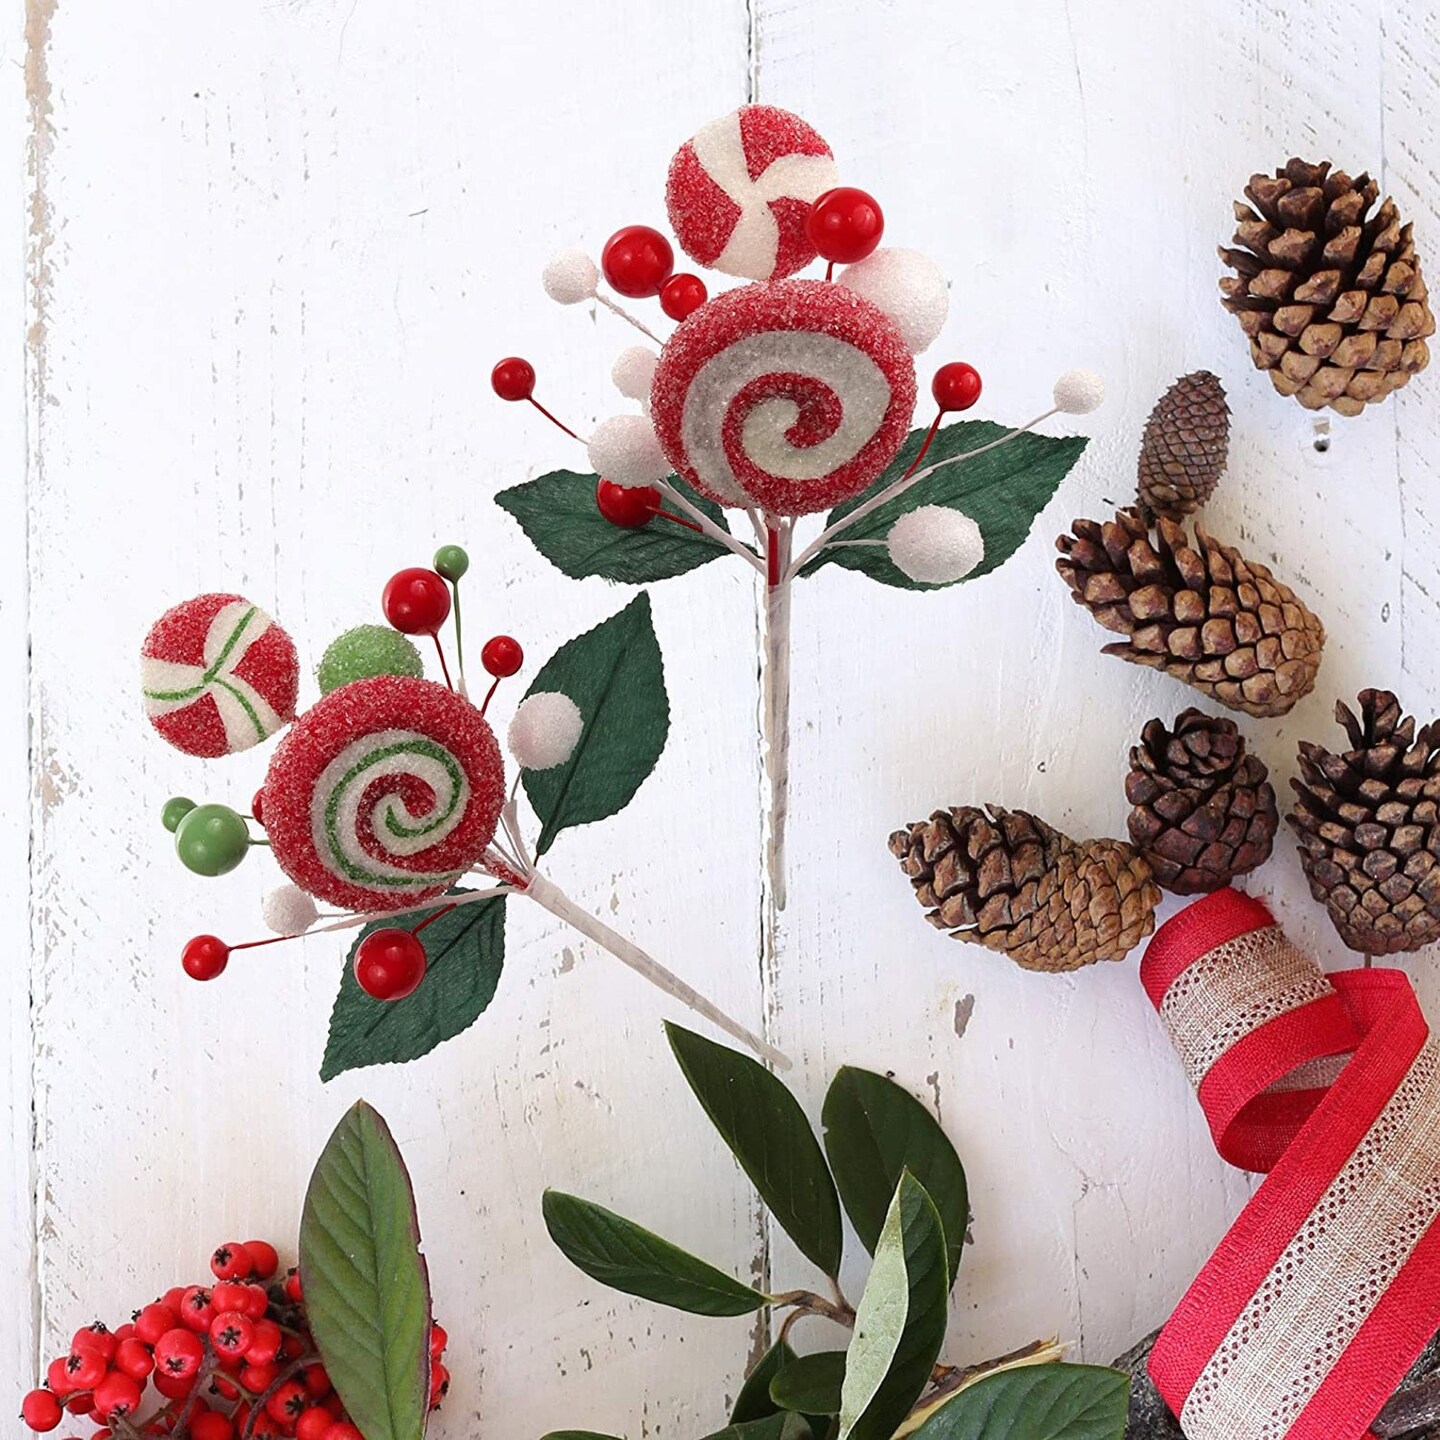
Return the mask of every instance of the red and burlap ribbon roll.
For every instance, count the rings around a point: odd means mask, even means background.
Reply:
[[[1290,944],[1263,904],[1224,889],[1188,907],[1156,932],[1141,964],[1141,978],[1192,1080],[1221,1156],[1267,1176],[1184,1297],[1153,1347],[1150,1373],[1190,1440],[1353,1440],[1364,1435],[1440,1322],[1440,1056],[1406,975],[1386,968],[1330,974]]]

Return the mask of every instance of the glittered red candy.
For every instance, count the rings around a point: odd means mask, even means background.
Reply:
[[[265,828],[275,860],[296,884],[318,899],[352,910],[396,910],[440,894],[479,859],[494,834],[504,794],[503,761],[493,732],[473,704],[441,685],[422,679],[387,675],[353,682],[334,691],[301,716],[274,755],[264,785]]]
[[[141,676],[146,713],[157,731],[173,746],[195,756],[215,757],[244,750],[264,740],[294,717],[298,686],[298,659],[292,639],[262,610],[237,594],[203,594],[168,610],[151,629],[142,645]]]
[[[894,458],[910,427],[917,395],[914,362],[894,324],[877,308],[844,287],[810,279],[743,287],[718,296],[680,325],[662,351],[651,393],[652,417],[661,446],[676,471],[709,498],[729,507],[751,502],[778,514],[797,515],[826,509],[865,490]]]
[[[817,132],[798,116],[769,105],[749,105],[705,126],[675,154],[670,166],[666,196],[669,221],[683,250],[697,262],[729,274],[757,280],[785,278],[813,261],[817,253],[805,230],[811,202],[838,182],[831,149]]]

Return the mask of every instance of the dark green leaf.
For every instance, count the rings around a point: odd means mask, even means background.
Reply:
[[[968,1223],[967,1179],[957,1153],[931,1113],[906,1090],[883,1076],[852,1067],[842,1067],[832,1081],[822,1109],[825,1148],[846,1212],[861,1242],[873,1254],[899,1178],[907,1168],[924,1187],[937,1208],[944,1229],[952,1286],[956,1275]]]
[[[633,1222],[582,1198],[551,1190],[543,1196],[543,1216],[552,1239],[569,1260],[590,1277],[614,1289],[693,1313],[714,1316],[733,1316],[754,1312],[767,1304],[767,1297]]]
[[[1129,1377],[1118,1371],[1092,1366],[1052,1364],[1005,1371],[987,1377],[966,1388],[932,1414],[915,1433],[911,1440],[1123,1440],[1126,1428],[1130,1386]]]
[[[1084,437],[1056,438],[1026,433],[971,460],[948,465],[860,519],[836,539],[883,541],[897,518],[926,504],[958,509],[978,524],[984,543],[984,558],[964,579],[968,581],[989,573],[1009,559],[1024,541],[1037,514],[1051,498],[1088,443]],[[809,575],[825,564],[839,565],[895,587],[919,590],[945,588],[913,581],[896,568],[883,544],[828,548],[804,567],[803,574]],[[1005,427],[989,422],[971,420],[940,429],[923,464],[927,465],[982,447],[1008,433]],[[867,491],[837,507],[826,518],[827,527],[903,476],[922,443],[925,430],[913,431],[888,469]]]
[[[943,1229],[932,1201],[918,1181],[906,1171],[902,1176],[876,1248],[874,1263],[857,1311],[855,1330],[848,1352],[842,1398],[840,1440],[889,1440],[927,1385],[945,1333],[947,1321],[948,1273]]]
[[[649,597],[642,592],[621,612],[561,647],[540,670],[526,695],[556,691],[567,695],[579,709],[585,726],[569,760],[550,769],[522,771],[527,795],[542,824],[536,853],[544,855],[562,829],[603,819],[625,807],[658,761],[666,740],[669,716],[661,654],[652,624]]]
[[[846,1353],[842,1351],[825,1351],[799,1357],[784,1368],[771,1383],[770,1394],[773,1401],[783,1409],[818,1415],[838,1415],[841,1408],[841,1393],[846,1367]]]
[[[499,897],[463,905],[426,926],[419,934],[428,958],[425,979],[409,997],[387,1002],[368,997],[355,979],[353,961],[362,938],[391,922],[376,922],[363,928],[348,955],[331,1017],[329,1034],[320,1074],[325,1082],[347,1070],[375,1064],[405,1062],[419,1057],[468,1028],[492,1002],[504,962],[505,898]],[[419,924],[433,909],[406,918],[406,924]]]
[[[758,1361],[747,1377],[731,1412],[730,1421],[732,1425],[766,1417],[777,1412],[777,1407],[772,1401],[770,1395],[771,1382],[796,1356],[786,1341],[780,1339]]]
[[[497,493],[496,502],[516,519],[541,554],[570,578],[600,577],[626,583],[646,583],[683,574],[729,552],[709,536],[660,517],[637,529],[618,528],[600,515],[594,498],[598,476],[559,470]],[[669,482],[722,528],[729,529],[721,508],[700,496],[675,475]],[[676,510],[672,503],[666,502],[666,510]]]
[[[838,1274],[842,1254],[843,1236],[839,1203],[834,1183],[815,1135],[799,1104],[787,1087],[755,1060],[668,1022],[665,1029],[681,1070],[708,1115],[777,1220],[802,1253],[830,1277]]]
[[[355,1425],[371,1440],[421,1440],[427,1420],[430,1383],[430,1295],[410,1180],[392,1136],[380,1114],[362,1101],[348,1111],[330,1138],[315,1167],[305,1199],[299,1237],[299,1260],[308,1325],[329,1378]]]
[[[812,1431],[803,1416],[785,1412],[779,1412],[766,1417],[739,1424],[732,1424],[720,1431],[704,1437],[704,1440],[812,1440]]]

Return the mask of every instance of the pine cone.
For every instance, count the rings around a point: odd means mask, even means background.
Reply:
[[[1263,565],[1248,561],[1234,548],[1213,540],[1198,523],[1193,544],[1183,524],[1159,517],[1154,538],[1136,510],[1121,510],[1110,523],[1076,520],[1072,534],[1059,537],[1057,568],[1078,603],[1088,608],[1101,625],[1127,638],[1104,647],[1104,653],[1165,672],[1194,686],[1228,707],[1261,717],[1283,715],[1313,687],[1326,633],[1319,619]]]
[[[931,923],[961,939],[1004,953],[1025,969],[1066,972],[1102,960],[1119,960],[1154,929],[1154,911],[1162,896],[1144,859],[1128,845],[1110,840],[1075,842],[1027,812],[968,806],[936,811],[927,822],[917,822],[890,836],[889,847],[910,879]]]
[[[1278,825],[1276,796],[1263,761],[1249,753],[1234,721],[1212,717],[1192,708],[1179,714],[1172,734],[1158,717],[1144,727],[1140,745],[1132,748],[1125,792],[1132,809],[1128,822],[1129,836],[1150,865],[1159,884],[1176,894],[1213,892],[1262,864],[1270,855]]]
[[[1230,414],[1222,384],[1214,374],[1201,370],[1181,377],[1167,390],[1151,412],[1144,431],[1139,460],[1138,496],[1142,509],[1176,520],[1195,511],[1211,496],[1227,462]]]
[[[1359,719],[1344,703],[1336,703],[1336,719],[1346,730],[1352,748],[1340,755],[1303,740],[1299,746],[1302,779],[1290,781],[1298,797],[1293,812],[1286,817],[1298,836],[1302,864],[1314,898],[1323,902],[1344,943],[1354,950],[1375,956],[1415,950],[1440,938],[1440,757],[1440,721],[1416,731],[1414,718],[1403,717],[1395,694],[1367,688],[1358,696]]]
[[[1368,220],[1380,187],[1365,173],[1354,179],[1324,163],[1313,165],[1294,159],[1273,176],[1254,174],[1245,190],[1254,207],[1235,203],[1237,249],[1220,247],[1221,258],[1238,273],[1220,280],[1224,307],[1236,314],[1250,342],[1254,365],[1268,372],[1275,389],[1313,410],[1328,406],[1350,417],[1402,386],[1429,363],[1426,339],[1436,329],[1409,224],[1401,226],[1396,206],[1388,196]]]

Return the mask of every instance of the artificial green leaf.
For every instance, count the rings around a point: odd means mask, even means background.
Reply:
[[[312,1173],[303,1208],[299,1239],[299,1265],[308,1325],[329,1378],[354,1423],[369,1440],[420,1440],[426,1425],[430,1387],[430,1294],[410,1179],[386,1122],[363,1100],[348,1111],[331,1136]]]
[[[624,1217],[576,1196],[550,1190],[543,1197],[543,1215],[552,1240],[572,1263],[592,1278],[609,1287],[685,1311],[709,1316],[734,1316],[753,1312],[767,1304],[767,1297]]]
[[[616,527],[601,515],[594,500],[598,476],[559,470],[497,493],[496,502],[515,518],[540,553],[570,578],[597,576],[624,583],[646,583],[683,574],[730,552],[718,540],[660,516],[638,529]],[[729,530],[722,510],[672,474],[669,482],[720,527]],[[667,502],[665,509],[680,513],[673,503]]]
[[[777,1412],[778,1408],[771,1399],[770,1392],[771,1382],[786,1366],[794,1361],[795,1353],[784,1339],[777,1341],[758,1361],[746,1379],[732,1409],[730,1420],[732,1425],[766,1417]]]
[[[865,1249],[873,1254],[901,1174],[907,1170],[922,1184],[937,1208],[945,1234],[952,1286],[956,1275],[969,1220],[966,1175],[954,1148],[928,1109],[903,1088],[886,1077],[853,1067],[842,1067],[833,1078],[822,1109],[825,1149],[847,1214]]]
[[[1048,1364],[1005,1371],[990,1375],[961,1391],[935,1411],[915,1433],[911,1440],[1124,1440],[1131,1382],[1125,1373],[1094,1366]]]
[[[889,1440],[927,1385],[947,1327],[948,1273],[944,1235],[936,1208],[920,1182],[906,1171],[899,1182],[876,1249],[874,1263],[857,1311],[854,1334],[847,1355],[841,1407],[840,1440]]]
[[[543,856],[563,829],[603,819],[625,807],[658,761],[667,737],[669,717],[661,654],[652,624],[649,597],[643,592],[619,613],[561,647],[540,670],[526,695],[557,691],[569,697],[580,711],[584,727],[569,760],[550,769],[522,771],[527,795],[543,826],[535,848]]]
[[[503,969],[505,934],[505,897],[498,897],[462,905],[430,923],[418,933],[427,955],[426,977],[411,995],[394,1001],[380,1001],[364,993],[354,976],[354,956],[364,937],[392,922],[375,922],[362,929],[347,958],[331,1016],[330,1029],[320,1073],[324,1082],[351,1068],[414,1060],[468,1028],[491,1003]],[[405,919],[408,925],[419,924],[440,905]],[[466,892],[453,889],[452,897]]]
[[[786,1412],[778,1412],[769,1416],[738,1424],[730,1424],[720,1431],[704,1437],[704,1440],[812,1440],[812,1431],[803,1416]]]
[[[830,1277],[838,1274],[842,1254],[843,1232],[837,1192],[817,1139],[799,1104],[787,1087],[757,1061],[669,1022],[665,1027],[673,1052],[694,1094],[777,1220],[802,1253]]]
[[[824,1351],[798,1357],[777,1374],[770,1386],[771,1399],[783,1409],[818,1415],[836,1415],[840,1413],[842,1388],[846,1367],[846,1351]]]
[[[978,524],[985,548],[981,563],[962,579],[971,580],[992,572],[1012,556],[1024,541],[1037,514],[1047,503],[1088,444],[1084,437],[1049,437],[1027,432],[973,459],[945,466],[855,522],[836,539],[883,542],[898,517],[927,504],[960,510]],[[830,547],[810,561],[800,573],[808,575],[827,563],[858,571],[893,587],[920,590],[944,588],[911,580],[893,564],[884,543]],[[951,425],[938,431],[924,461],[925,466],[983,447],[1011,432],[993,422],[971,421]],[[914,430],[884,474],[862,494],[833,509],[825,520],[828,527],[898,480],[910,466],[927,432]]]

